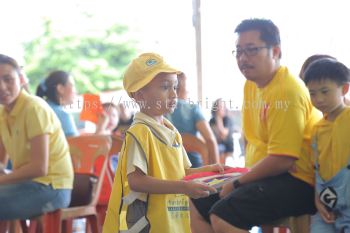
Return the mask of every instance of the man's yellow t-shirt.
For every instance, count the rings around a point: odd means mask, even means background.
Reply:
[[[307,89],[300,79],[297,79],[291,75],[286,67],[280,67],[271,81],[268,85],[259,89],[253,81],[246,81],[244,89],[244,100],[242,108],[243,116],[243,131],[247,141],[246,154],[246,166],[251,167],[261,160],[269,155],[288,156],[297,158],[295,168],[290,173],[294,176],[310,184],[314,183],[313,167],[311,155],[311,148],[310,144],[312,127],[321,117],[319,112],[313,108]]]
[[[43,99],[28,94],[24,91],[22,91],[16,101],[14,108],[8,114],[3,107],[0,107],[0,138],[11,161],[12,161],[14,171],[29,162],[30,157],[28,156],[31,152],[30,141],[34,137],[45,134],[49,134],[49,144],[48,173],[46,176],[35,178],[34,181],[48,185],[51,184],[56,189],[71,189],[73,186],[73,168],[68,145],[59,120],[53,111]]]

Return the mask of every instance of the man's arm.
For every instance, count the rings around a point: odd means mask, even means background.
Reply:
[[[0,138],[0,175],[4,173],[6,168],[6,165],[8,161],[8,157],[3,144]]]
[[[8,157],[4,146],[0,138],[0,163],[1,163],[6,166],[6,165],[8,161]]]
[[[242,185],[265,178],[278,175],[287,172],[293,168],[296,158],[286,155],[270,155],[263,159],[250,169],[251,170],[243,175],[238,179],[240,184]],[[234,190],[233,183],[229,183],[225,184],[220,194],[221,197],[224,197],[230,193]]]
[[[254,166],[253,166],[249,172],[243,175],[239,178],[239,180],[242,184],[247,183],[248,183],[268,177],[274,176],[287,172],[292,169],[296,160],[296,158],[288,155],[270,155],[263,159]]]
[[[205,120],[202,120],[197,122],[196,127],[204,139],[206,144],[207,144],[209,157],[209,164],[212,164],[219,163],[219,152],[217,142],[213,132],[212,131],[209,125]]]

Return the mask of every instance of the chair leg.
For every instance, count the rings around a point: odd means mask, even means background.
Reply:
[[[56,210],[56,211],[48,213],[46,213],[43,217],[43,233],[61,233],[62,231],[61,213],[60,210]]]
[[[72,227],[73,223],[73,220],[71,219],[67,219],[63,221],[63,232],[66,233],[72,233],[73,231],[73,225]]]
[[[28,227],[26,221],[27,220],[21,220],[20,223],[22,230],[23,233],[30,233],[28,231]]]
[[[8,221],[4,221],[0,220],[0,233],[6,233],[8,230],[9,226],[9,222]]]
[[[262,226],[261,229],[262,227],[262,232],[265,233],[274,233],[277,228],[278,231],[276,232],[280,233],[286,233],[290,232],[288,230],[288,228],[284,227],[279,227],[275,226],[277,227],[269,226]]]
[[[99,223],[103,225],[105,218],[107,210],[108,205],[107,204],[105,205],[97,205],[97,211],[99,218]]]
[[[100,227],[98,223],[99,222],[98,220],[98,216],[96,215],[91,215],[86,218],[87,220],[86,231],[87,232],[88,232],[87,230],[90,226],[91,227],[91,231],[89,231],[93,233],[97,232],[95,233],[99,233],[101,232]]]
[[[273,233],[274,229],[274,227],[272,226],[261,226],[262,232],[263,233]]]

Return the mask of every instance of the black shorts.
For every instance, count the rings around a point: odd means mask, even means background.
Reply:
[[[281,218],[292,216],[297,216],[305,214],[313,214],[317,211],[314,205],[314,188],[307,183],[294,177],[288,173],[272,177],[270,177],[262,180],[242,185],[223,199],[219,198],[218,193],[205,198],[195,199],[191,199],[200,214],[209,222],[209,215],[214,214],[234,226],[242,229],[249,230],[254,226],[258,226],[271,223]]]

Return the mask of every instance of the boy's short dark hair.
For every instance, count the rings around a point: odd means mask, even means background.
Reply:
[[[328,58],[323,58],[315,61],[311,63],[305,72],[304,79],[305,84],[307,84],[311,81],[315,81],[328,80],[334,81],[339,86],[340,86],[346,83],[350,82],[350,70],[342,63],[334,59]]]
[[[280,35],[278,27],[270,20],[266,19],[259,19],[256,18],[252,19],[248,19],[244,20],[236,27],[235,32],[239,34],[243,32],[254,30],[256,30],[260,32],[260,39],[265,42],[267,46],[273,46],[280,45],[281,41],[280,39]]]
[[[304,75],[306,70],[312,62],[317,60],[319,59],[326,58],[335,59],[336,61],[336,58],[330,55],[326,54],[316,54],[309,56],[304,62],[299,73],[299,77],[302,79],[304,79]]]
[[[11,66],[15,69],[18,74],[20,73],[20,68],[18,64],[14,58],[13,60],[13,58],[3,54],[0,54],[0,64],[6,64]]]

